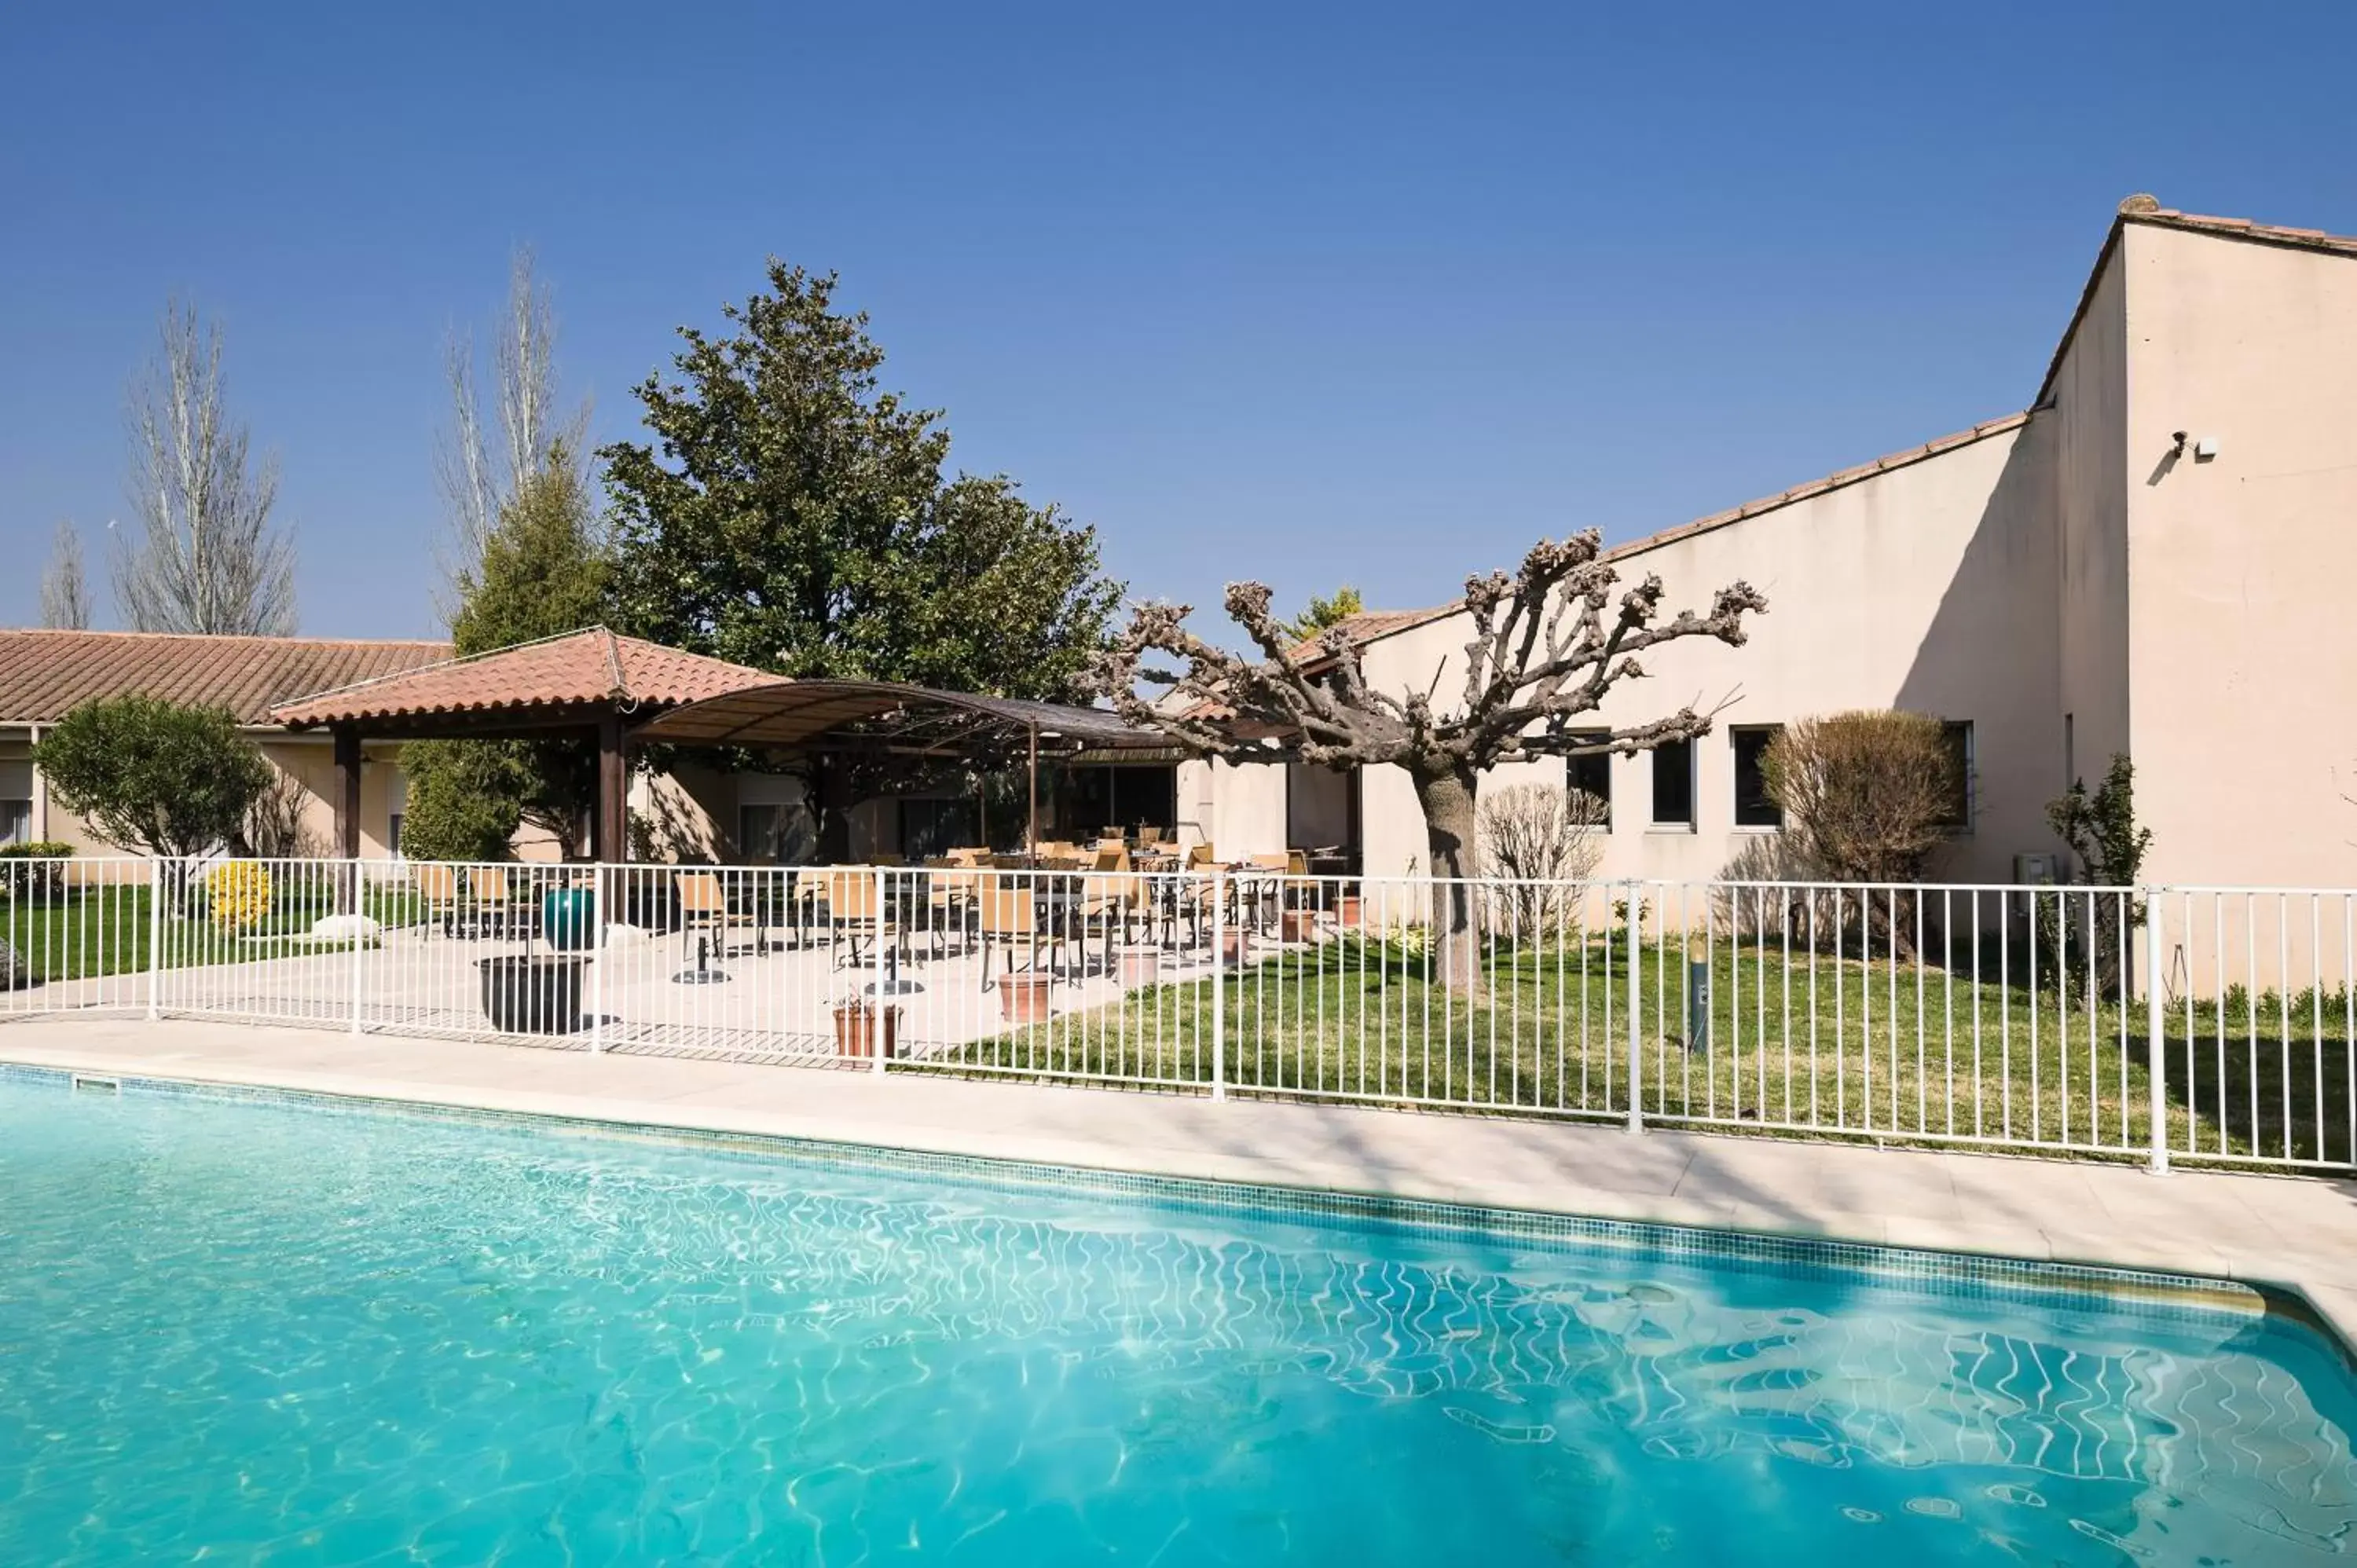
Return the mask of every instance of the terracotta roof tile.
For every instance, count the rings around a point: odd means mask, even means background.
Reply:
[[[2267,224],[2248,219],[2196,214],[2163,208],[2146,210],[2123,209],[2120,220],[2251,240],[2357,256],[2357,236],[2341,235],[2314,229]]]
[[[379,677],[449,658],[448,644],[425,640],[363,640],[0,628],[0,724],[51,723],[87,700],[135,693],[185,703],[226,707],[242,725],[268,725],[273,706],[314,690]]]
[[[307,694],[274,708],[273,717],[293,727],[410,715],[595,704],[617,699],[648,708],[669,707],[778,680],[770,673],[612,633],[602,627],[413,669]]]
[[[2018,428],[2028,421],[2029,413],[2020,413],[1981,423],[1971,427],[1792,488],[1770,497],[1758,499],[1664,531],[1608,548],[1605,558],[1618,559],[1635,554],[1903,467],[1986,438]]]
[[[2333,234],[2317,230],[2265,224],[2247,219],[2196,214],[2161,207],[2149,196],[2133,196],[2122,202],[2089,274],[2077,305],[2055,349],[2032,407],[2047,404],[2071,344],[2091,304],[2108,261],[2128,223],[2212,235],[2221,238],[2312,251],[2332,255],[2357,257],[2357,236]]]
[[[1458,607],[1453,604],[1424,609],[1387,611],[1360,611],[1337,623],[1362,643],[1392,635],[1455,614]],[[1297,644],[1291,651],[1296,660],[1310,660],[1319,653],[1319,638],[1310,638]]]

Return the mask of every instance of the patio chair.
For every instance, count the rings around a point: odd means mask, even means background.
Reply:
[[[1042,948],[1049,951],[1051,976],[1057,951],[1066,939],[1065,922],[1051,919],[1042,922],[1037,888],[1029,878],[993,877],[983,880],[977,893],[980,935],[983,950],[982,989],[991,989],[991,958],[994,945],[1007,950],[1004,972],[1014,973],[1014,952],[1020,948],[1028,953],[1024,972],[1037,972]]]
[[[1212,866],[1217,864],[1216,854],[1211,842],[1204,841],[1188,847],[1186,862],[1186,869],[1192,871]]]
[[[945,937],[953,934],[962,940],[973,936],[973,914],[984,875],[966,862],[949,860],[943,869],[931,872],[927,880],[928,927],[933,935],[935,956],[942,954]]]
[[[1086,885],[1078,908],[1077,936],[1083,941],[1102,938],[1103,972],[1113,972],[1116,936],[1126,944],[1135,921],[1142,915],[1151,922],[1150,895],[1146,878],[1128,871],[1125,865],[1121,875],[1091,878]]]
[[[1262,925],[1271,928],[1275,925],[1277,911],[1281,908],[1287,883],[1284,876],[1257,875],[1237,884],[1239,905],[1248,898]],[[1246,865],[1255,872],[1290,873],[1297,852],[1253,854],[1247,857]]]
[[[516,922],[522,918],[506,866],[476,866],[468,872],[469,904],[473,926],[479,934],[490,931],[502,938],[512,937]]]
[[[879,880],[872,872],[858,870],[831,870],[825,880],[829,930],[842,946],[854,968],[861,961],[860,944],[863,940],[873,942],[889,940],[898,929],[880,904]]]
[[[438,920],[447,937],[456,938],[462,896],[457,871],[450,865],[421,862],[413,865],[413,880],[422,905],[424,923],[428,929]]]
[[[726,886],[718,874],[708,871],[674,873],[674,884],[678,898],[683,961],[692,954],[692,940],[697,934],[707,933],[713,938],[712,957],[724,957],[727,950],[726,934],[731,924],[751,924],[750,918],[732,909]]]

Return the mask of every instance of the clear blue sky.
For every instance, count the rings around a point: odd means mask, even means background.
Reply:
[[[82,525],[95,566],[122,501],[124,386],[175,290],[224,320],[233,403],[284,465],[283,515],[299,532],[304,629],[346,636],[428,632],[443,335],[495,310],[511,243],[531,242],[557,296],[566,383],[594,397],[600,439],[635,428],[631,386],[669,360],[673,332],[757,286],[766,254],[839,273],[890,356],[887,381],[948,413],[959,467],[1007,473],[1103,529],[1110,564],[1134,590],[1214,606],[1224,578],[1263,576],[1287,602],[1349,579],[1379,606],[1433,603],[1540,536],[1593,524],[1617,539],[1652,530],[2021,407],[2034,391],[2119,198],[2151,189],[2169,206],[2357,232],[2357,5],[1673,5],[1475,7],[615,5],[555,6],[16,6],[0,63],[0,624],[34,618],[38,569],[59,518]]]

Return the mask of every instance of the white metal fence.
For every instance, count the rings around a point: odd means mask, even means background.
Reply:
[[[1309,876],[1278,866],[1180,872],[1082,872],[963,866],[732,867],[0,859],[0,924],[19,983],[0,992],[0,1017],[70,1010],[203,1016],[619,1052],[1047,1080],[1939,1144],[2341,1169],[2357,1167],[2357,891],[1390,879]]]

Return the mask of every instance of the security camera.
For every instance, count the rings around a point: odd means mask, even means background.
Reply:
[[[2174,453],[2182,456],[2189,438],[2189,432],[2180,430],[2172,433]]]

